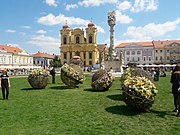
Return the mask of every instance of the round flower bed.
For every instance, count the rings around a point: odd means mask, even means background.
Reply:
[[[150,108],[154,102],[154,99],[158,91],[157,91],[155,86],[149,78],[150,76],[144,71],[138,70],[140,71],[136,71],[136,69],[131,69],[128,68],[124,73],[122,77],[122,81],[123,99],[124,101],[131,110],[140,111],[144,111],[142,112],[149,111],[150,109]]]
[[[62,82],[68,86],[73,87],[79,84],[80,83],[82,84],[83,83],[85,78],[83,74],[83,72],[80,66],[74,64],[68,65],[69,64],[64,64],[61,68],[61,78]]]
[[[110,72],[108,72],[102,69],[101,69],[97,71],[96,71],[93,76],[92,78],[92,82],[91,85],[93,90],[101,91],[105,91],[109,89],[112,85],[114,80],[114,77],[112,73]]]
[[[34,69],[28,77],[28,81],[31,86],[36,89],[42,89],[46,87],[48,83],[48,74],[45,70],[39,69],[35,69],[35,71]]]

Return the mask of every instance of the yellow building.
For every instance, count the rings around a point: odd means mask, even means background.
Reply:
[[[33,66],[33,58],[30,54],[23,50],[17,47],[16,47],[9,45],[0,45],[0,68],[6,67],[7,68],[18,68],[25,67],[23,68]]]
[[[100,64],[102,60],[101,55],[102,57],[102,50],[107,50],[106,45],[104,44],[101,46],[96,44],[97,33],[97,29],[93,23],[91,22],[90,22],[85,30],[86,34],[86,38],[84,35],[85,35],[84,30],[79,28],[71,29],[70,28],[67,24],[63,26],[64,27],[60,30],[61,38],[61,44],[60,48],[61,60],[62,64],[67,63],[69,64],[74,56],[80,56],[84,66],[91,66],[95,64]]]

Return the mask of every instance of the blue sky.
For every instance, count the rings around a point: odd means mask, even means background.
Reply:
[[[66,22],[66,19],[68,24],[71,28],[81,27],[79,28],[85,28],[92,18],[93,23],[97,26],[98,30],[97,43],[104,43],[109,44],[109,27],[107,23],[107,15],[108,11],[112,10],[116,11],[115,41],[115,45],[123,42],[140,41],[165,40],[174,39],[172,40],[180,39],[180,0],[0,0],[0,44],[9,44],[20,47],[30,53],[35,53],[38,51],[59,54],[60,38],[59,31]]]

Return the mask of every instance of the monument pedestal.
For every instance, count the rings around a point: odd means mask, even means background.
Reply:
[[[110,70],[111,69],[115,72],[121,72],[122,74],[123,70],[122,65],[122,61],[117,61],[111,60],[113,61],[104,61],[105,70]]]

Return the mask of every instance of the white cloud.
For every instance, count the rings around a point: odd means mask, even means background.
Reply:
[[[31,26],[28,26],[24,25],[20,27],[26,29],[31,29]]]
[[[116,3],[119,1],[117,0],[81,0],[83,1],[79,1],[78,4],[85,7],[90,7],[91,5],[91,7],[95,6],[99,6],[105,4],[109,4]]]
[[[180,25],[180,18],[178,18],[174,21],[169,21],[162,24],[160,24],[150,23],[146,25],[143,27],[139,26],[139,27],[132,26],[128,27],[127,32],[123,34],[124,36],[130,38],[128,39],[139,40],[152,40],[153,38],[163,36],[169,32],[176,30]]]
[[[68,11],[71,9],[78,8],[78,5],[76,4],[67,4],[65,9]]]
[[[9,43],[6,45],[11,46],[21,48],[19,44],[13,43]]]
[[[72,16],[71,17],[67,17],[62,14],[58,15],[59,16],[55,16],[52,14],[48,14],[48,15],[41,17],[38,19],[38,23],[45,25],[56,25],[60,24],[62,25],[66,24],[66,20],[69,26],[70,25],[83,26],[87,26],[90,21],[89,20],[85,20],[80,18],[76,18]],[[98,31],[104,33],[104,29],[100,26],[96,26],[98,25],[95,26],[98,28]]]
[[[60,41],[60,40],[53,37],[41,35],[36,36],[32,37],[30,41],[26,42],[29,44],[40,47],[41,49],[40,51],[51,53],[57,52],[58,49],[59,51]]]
[[[16,31],[11,29],[7,29],[6,31],[5,29],[5,32],[10,33],[15,33]]]
[[[55,25],[60,24],[62,25],[66,24],[66,20],[67,21],[69,25],[84,25],[90,23],[88,22],[90,21],[79,18],[76,18],[72,16],[73,17],[67,17],[62,14],[58,15],[59,16],[55,16],[52,14],[48,14],[48,15],[41,17],[38,19],[38,23],[46,25]]]
[[[36,31],[36,33],[41,34],[46,34],[47,32],[46,31],[41,29],[41,30]]]
[[[135,12],[139,12],[144,10],[147,11],[153,11],[157,10],[158,6],[158,0],[135,0],[132,8],[131,11]]]
[[[122,24],[128,24],[132,22],[133,20],[133,19],[126,15],[121,13],[120,11],[116,10],[116,21]]]
[[[56,0],[45,0],[45,3],[49,5],[50,6],[52,6],[57,7],[57,3]]]
[[[104,29],[102,27],[98,26],[96,26],[99,33],[105,33]]]
[[[132,7],[131,2],[127,1],[122,1],[124,2],[118,2],[116,6],[117,10],[120,11],[124,11],[130,9]]]

